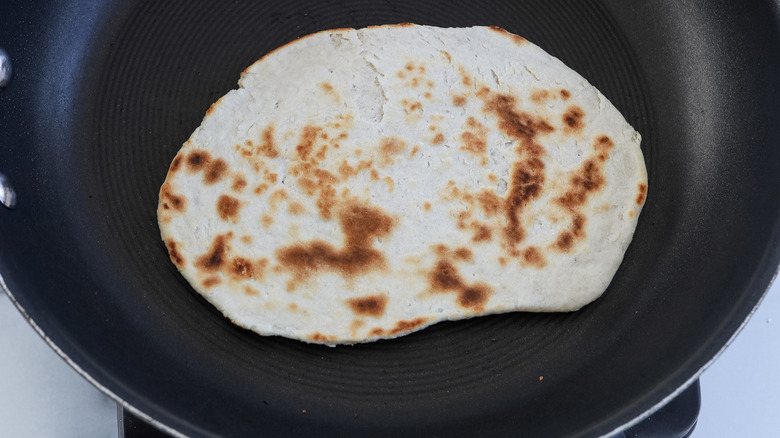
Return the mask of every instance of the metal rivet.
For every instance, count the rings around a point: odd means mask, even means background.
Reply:
[[[6,87],[10,82],[12,78],[13,72],[11,64],[10,59],[6,51],[0,48],[0,88]]]
[[[16,203],[16,194],[6,176],[0,173],[0,202],[6,207],[10,209],[15,207]]]

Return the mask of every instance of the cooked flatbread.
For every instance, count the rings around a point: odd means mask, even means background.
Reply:
[[[514,311],[548,312],[577,310],[600,296],[610,283],[632,238],[648,187],[639,135],[609,101],[582,77],[529,41],[496,27],[442,28],[405,24],[324,31],[298,39],[268,54],[243,72],[238,87],[210,107],[203,121],[174,158],[160,193],[158,216],[162,238],[176,267],[194,288],[235,323],[263,335],[279,335],[317,344],[357,343],[400,336],[441,321]]]

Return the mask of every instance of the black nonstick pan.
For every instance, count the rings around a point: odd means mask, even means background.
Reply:
[[[780,5],[770,1],[623,1],[613,0],[433,1],[394,1],[84,0],[0,2],[0,44],[11,60],[15,77],[0,92],[0,172],[17,197],[15,209],[0,208],[0,270],[2,285],[49,343],[89,380],[136,413],[162,427],[190,436],[473,436],[583,437],[610,434],[639,419],[690,383],[734,335],[760,301],[780,262]],[[525,37],[567,63],[602,91],[642,135],[650,189],[635,237],[605,296],[578,312],[562,314],[513,313],[440,324],[397,340],[331,348],[275,337],[261,337],[232,325],[189,287],[170,262],[156,223],[157,194],[172,157],[200,122],[210,104],[235,86],[241,71],[273,48],[317,30],[403,22],[450,26],[496,25]]]

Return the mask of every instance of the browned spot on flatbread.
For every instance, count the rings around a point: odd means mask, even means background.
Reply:
[[[410,331],[426,323],[428,318],[419,317],[411,320],[404,320],[398,321],[394,327],[387,332],[387,334],[394,335],[399,333],[404,332]]]
[[[601,135],[596,138],[593,145],[597,158],[602,162],[606,161],[609,155],[610,151],[614,146],[614,142],[606,135]]]
[[[299,215],[304,213],[305,212],[305,208],[301,203],[297,202],[293,202],[289,204],[288,208],[288,212],[293,215]]]
[[[163,209],[167,205],[177,211],[182,212],[186,211],[187,207],[187,200],[184,196],[175,194],[172,189],[170,183],[165,182],[161,188],[160,196],[163,201]]]
[[[514,43],[518,45],[522,45],[527,43],[528,41],[524,38],[520,36],[513,34],[502,28],[497,26],[489,26],[490,30],[503,34],[511,38]]]
[[[247,186],[247,182],[243,175],[238,175],[234,177],[233,182],[231,189],[236,192],[242,192],[245,187]]]
[[[454,257],[459,260],[465,261],[469,261],[469,262],[473,261],[473,253],[469,248],[463,247],[459,247],[461,248],[457,248],[454,252]]]
[[[520,214],[524,206],[533,199],[538,198],[541,193],[545,177],[545,167],[544,163],[541,159],[535,157],[513,163],[512,177],[508,194],[504,206],[507,218],[507,224],[504,231],[505,236],[510,247],[513,247],[525,238],[525,231],[522,227],[520,218]]]
[[[601,164],[598,159],[588,158],[579,169],[575,170],[569,181],[569,187],[562,197],[558,198],[557,202],[563,206],[572,209],[576,209],[585,204],[590,193],[600,190],[605,181],[602,171]]]
[[[469,116],[465,124],[465,130],[460,136],[462,143],[461,150],[465,150],[473,154],[482,155],[487,152],[487,130],[485,126],[478,121],[473,116]]]
[[[176,156],[169,167],[169,173],[176,173],[180,168],[184,160],[182,155],[178,154]]]
[[[185,265],[186,261],[181,254],[178,249],[178,243],[172,239],[168,239],[166,242],[167,247],[171,261],[178,266],[181,267]]]
[[[214,239],[207,253],[197,258],[194,266],[199,270],[205,272],[215,272],[220,270],[226,262],[227,256],[228,243],[233,236],[233,232],[228,232],[230,233],[217,235]]]
[[[270,214],[266,214],[261,216],[261,224],[262,224],[264,228],[268,229],[274,222],[273,216],[269,215]]]
[[[492,240],[492,232],[490,228],[484,225],[477,225],[475,228],[473,238],[472,236],[472,241],[476,243],[482,242],[486,242]]]
[[[440,259],[429,273],[428,278],[432,291],[437,292],[454,292],[458,293],[457,302],[460,306],[476,311],[482,311],[487,302],[492,294],[492,289],[485,284],[479,283],[469,285],[464,282],[456,268],[449,260],[444,259]]]
[[[228,171],[228,164],[222,158],[210,161],[205,170],[203,178],[204,178],[204,183],[208,185],[213,184],[221,180],[225,176]]]
[[[638,194],[636,200],[636,204],[641,206],[644,202],[646,198],[647,189],[647,185],[641,182],[638,186]]]
[[[492,190],[484,189],[477,194],[476,198],[481,208],[487,217],[491,217],[500,213],[504,200]]]
[[[265,183],[262,183],[258,185],[253,190],[256,195],[260,195],[264,193],[269,187],[269,184]]]
[[[389,234],[394,225],[394,220],[379,208],[352,203],[344,208],[339,213],[339,221],[345,237],[345,244],[343,248],[338,249],[329,243],[322,240],[317,240],[295,244],[277,250],[277,257],[281,265],[293,272],[300,278],[304,278],[314,272],[321,270],[332,270],[347,278],[375,269],[384,268],[386,262],[383,253],[373,248],[374,240]]]
[[[202,284],[204,288],[209,289],[221,283],[222,281],[219,277],[215,276],[210,276],[203,280]]]
[[[444,135],[441,133],[437,133],[434,137],[431,143],[436,145],[444,143],[445,139]]]
[[[483,111],[498,117],[498,128],[509,136],[518,139],[520,143],[517,149],[518,160],[512,164],[511,177],[508,193],[505,199],[503,207],[507,222],[504,230],[505,244],[509,249],[512,255],[515,251],[515,245],[525,238],[525,231],[521,225],[520,214],[527,203],[540,196],[545,182],[545,165],[541,158],[547,152],[537,141],[537,137],[555,131],[547,121],[516,109],[516,97],[505,94],[491,94],[489,90],[483,90],[479,95],[484,102]]]
[[[347,300],[347,303],[352,310],[356,315],[360,315],[376,317],[381,317],[384,313],[388,299],[385,295],[378,294],[364,297],[355,298]]]
[[[254,269],[252,261],[245,258],[239,257],[234,257],[229,265],[229,272],[233,277],[238,278],[247,279],[253,277],[254,273]]]
[[[533,89],[530,95],[531,101],[537,104],[542,104],[546,102],[550,97],[550,91],[543,89]]]
[[[530,246],[523,251],[522,255],[524,260],[527,264],[540,269],[546,266],[547,262],[541,249],[535,246]]]
[[[336,204],[337,200],[337,193],[336,189],[332,186],[327,186],[322,188],[318,197],[316,204],[322,218],[328,220],[332,219],[332,211]]]
[[[223,221],[237,221],[241,207],[241,201],[231,196],[223,194],[218,199],[216,208],[219,216]]]
[[[407,146],[406,142],[396,137],[389,137],[382,140],[379,148],[380,156],[380,165],[383,166],[394,164],[396,156],[401,154],[406,150]]]
[[[574,105],[570,105],[566,110],[562,116],[562,118],[564,125],[564,132],[571,133],[577,133],[581,132],[584,128],[584,118],[585,114],[581,107]]]
[[[306,337],[310,340],[320,342],[324,342],[333,341],[337,339],[335,336],[327,335],[317,332],[314,333],[307,336]],[[305,410],[302,411],[305,413]]]
[[[454,95],[452,98],[452,102],[454,106],[458,107],[462,107],[466,105],[467,101],[466,97],[462,95]]]
[[[540,135],[546,134],[554,131],[553,126],[544,119],[537,118],[529,113],[523,111],[519,111],[516,107],[516,97],[506,94],[491,94],[489,90],[480,96],[485,102],[483,109],[486,113],[491,113],[497,116],[499,120],[498,125],[499,129],[509,136],[520,140],[522,146],[530,155],[540,155],[545,152],[543,147],[536,142],[536,138]]]
[[[270,158],[274,158],[278,157],[279,153],[276,147],[274,138],[274,134],[275,130],[273,125],[269,125],[262,131],[262,142],[257,149],[259,153],[266,157]]]
[[[423,209],[426,211],[430,211],[432,207],[430,202],[426,201],[423,204]]]
[[[256,296],[260,294],[261,293],[257,290],[249,286],[244,286],[243,289],[244,293],[249,296]]]
[[[379,327],[373,328],[370,333],[371,336],[387,336],[398,335],[398,334],[411,331],[425,324],[429,320],[423,317],[419,317],[409,320],[401,320],[396,323],[394,327],[390,329],[386,329]]]
[[[565,89],[561,89],[560,91],[560,95],[563,100],[568,100],[571,96],[571,92]]]
[[[211,160],[211,154],[205,151],[194,151],[187,154],[186,161],[187,169],[192,172],[202,171],[208,164]]]
[[[307,161],[313,150],[316,141],[322,130],[322,128],[308,125],[303,128],[301,133],[299,143],[296,148],[298,159],[302,161]]]

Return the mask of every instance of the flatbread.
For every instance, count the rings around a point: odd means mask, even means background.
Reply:
[[[514,311],[546,312],[574,311],[598,298],[608,286],[632,238],[648,189],[639,135],[609,101],[582,77],[529,41],[496,27],[443,28],[407,24],[323,31],[298,39],[268,54],[243,72],[238,86],[210,107],[203,121],[174,158],[160,192],[158,215],[161,235],[174,264],[194,288],[236,324],[264,335],[279,335],[317,344],[357,343],[400,336],[441,321]]]

